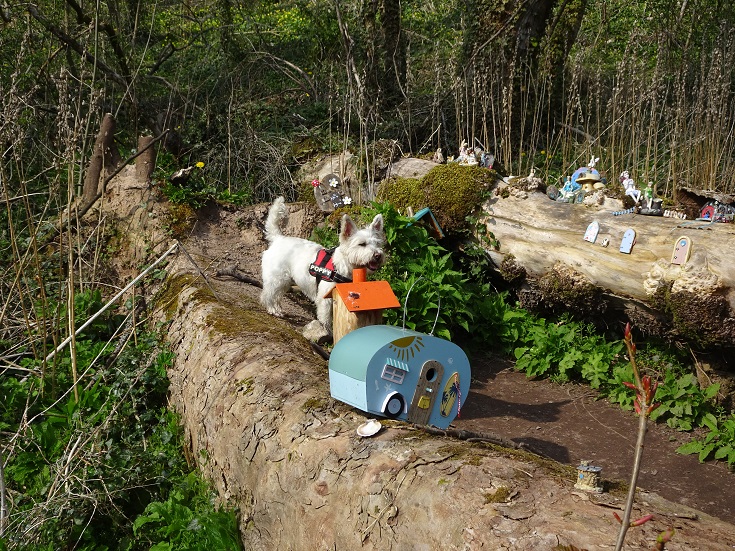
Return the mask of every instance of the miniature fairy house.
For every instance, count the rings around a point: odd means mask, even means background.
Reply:
[[[346,334],[358,328],[373,325],[382,324],[383,309],[400,307],[398,300],[387,281],[366,281],[366,268],[353,270],[353,281],[348,283],[338,283],[330,293],[333,300],[333,340],[335,344]]]
[[[355,330],[346,335],[333,347],[329,362],[330,389],[332,397],[372,414],[445,429],[458,415],[469,390],[471,374],[468,358],[460,347],[444,339],[394,326],[374,325]]]

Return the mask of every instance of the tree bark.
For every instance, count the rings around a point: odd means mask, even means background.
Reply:
[[[401,2],[397,0],[383,0],[381,8],[383,69],[384,107],[388,109],[393,109],[399,104],[403,94],[403,88],[406,76],[406,57],[405,44],[402,36],[401,21]]]
[[[143,153],[136,158],[136,177],[139,182],[143,182],[150,183],[152,174],[155,168],[156,162],[156,149],[152,145],[155,139],[151,136],[140,136],[138,140],[138,151],[143,151]]]
[[[327,363],[312,353],[308,343],[284,321],[266,315],[244,289],[214,281],[220,301],[178,260],[171,264],[168,287],[160,296],[159,315],[169,314],[168,338],[176,358],[170,371],[172,403],[180,413],[198,465],[222,496],[239,507],[241,533],[246,550],[293,549],[510,549],[528,551],[566,545],[587,548],[613,544],[617,531],[609,509],[578,497],[572,489],[577,475],[570,468],[565,475],[529,452],[506,453],[481,441],[462,441],[403,423],[381,419],[383,429],[372,438],[359,438],[355,429],[366,421],[366,414],[330,398]],[[699,515],[681,531],[713,531],[723,538],[735,533],[731,527]],[[637,530],[629,535],[629,545],[644,549],[651,535]],[[659,498],[647,494],[647,510],[657,514],[666,510]],[[664,530],[666,516],[651,529]]]
[[[426,431],[405,423],[383,420],[383,429],[371,438],[359,438],[355,429],[366,420],[366,414],[330,398],[327,364],[292,326],[294,319],[308,319],[309,312],[288,300],[289,321],[266,314],[258,302],[259,289],[230,280],[210,280],[215,296],[186,255],[181,254],[168,264],[165,286],[152,299],[155,321],[166,322],[165,334],[175,358],[169,370],[171,404],[179,413],[196,462],[221,496],[238,509],[241,534],[246,549],[253,551],[276,549],[510,549],[528,551],[563,545],[590,548],[612,544],[617,531],[608,508],[582,498],[573,489],[577,473],[526,451],[487,445],[488,439],[460,440],[450,436],[460,431]],[[128,169],[111,181],[102,207],[125,231],[128,250],[114,259],[117,272],[127,266],[136,276],[155,242],[160,252],[171,244],[166,242],[167,204],[156,201],[151,189],[139,187]],[[237,212],[225,210],[199,220],[197,235],[185,244],[194,259],[237,249],[243,258],[255,258],[265,245],[261,230],[268,206],[259,204]],[[690,514],[676,519],[677,528],[691,541],[735,542],[735,528],[707,516]],[[285,234],[307,235],[321,218],[312,207],[294,205]],[[664,530],[673,511],[686,510],[647,493],[648,511],[664,517],[650,522],[650,529]],[[637,530],[629,535],[629,545],[644,548],[650,534]],[[621,501],[611,496],[613,507]]]

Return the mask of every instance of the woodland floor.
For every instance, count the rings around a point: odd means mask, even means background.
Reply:
[[[568,465],[577,466],[581,460],[589,460],[591,465],[602,467],[602,479],[608,484],[628,481],[632,468],[638,420],[634,414],[598,398],[596,392],[585,386],[570,384],[561,385],[547,380],[530,380],[522,373],[514,371],[512,363],[503,359],[490,358],[472,363],[473,383],[459,419],[454,422],[455,428],[480,433],[487,432],[526,446],[531,450]],[[698,510],[735,525],[735,474],[728,471],[726,464],[713,462],[699,463],[697,456],[676,454],[676,448],[691,439],[693,435],[674,430],[663,424],[649,424],[638,487],[656,493],[669,500]]]
[[[524,445],[529,449],[564,464],[576,466],[584,459],[601,468],[602,477],[608,487],[627,482],[631,472],[637,427],[636,415],[598,398],[595,392],[588,387],[571,384],[562,385],[546,380],[528,380],[524,374],[514,371],[512,362],[496,357],[472,358],[473,384],[453,428],[480,433],[487,433]],[[697,456],[676,454],[675,449],[690,439],[693,435],[676,431],[660,424],[653,424],[649,429],[638,486],[674,502],[696,509],[730,524],[735,524],[735,474],[728,471],[726,464],[714,462],[699,463]],[[260,254],[266,246],[261,236],[266,207],[259,207],[245,212],[210,212],[201,214],[187,240],[194,257],[208,275],[236,265],[238,273],[260,279]],[[310,303],[299,293],[291,293],[285,303],[286,320],[301,328],[310,320]],[[232,280],[228,275],[217,279],[230,280],[230,285],[241,285],[248,295],[259,296],[259,288]]]

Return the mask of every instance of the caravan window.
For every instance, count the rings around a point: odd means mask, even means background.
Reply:
[[[402,384],[404,380],[405,376],[405,371],[399,368],[385,364],[381,377],[384,379],[397,384]]]

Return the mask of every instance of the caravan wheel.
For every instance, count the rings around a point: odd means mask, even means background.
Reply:
[[[404,412],[405,406],[405,401],[403,397],[400,393],[394,393],[388,400],[385,406],[384,414],[388,417],[394,419],[400,416]]]

